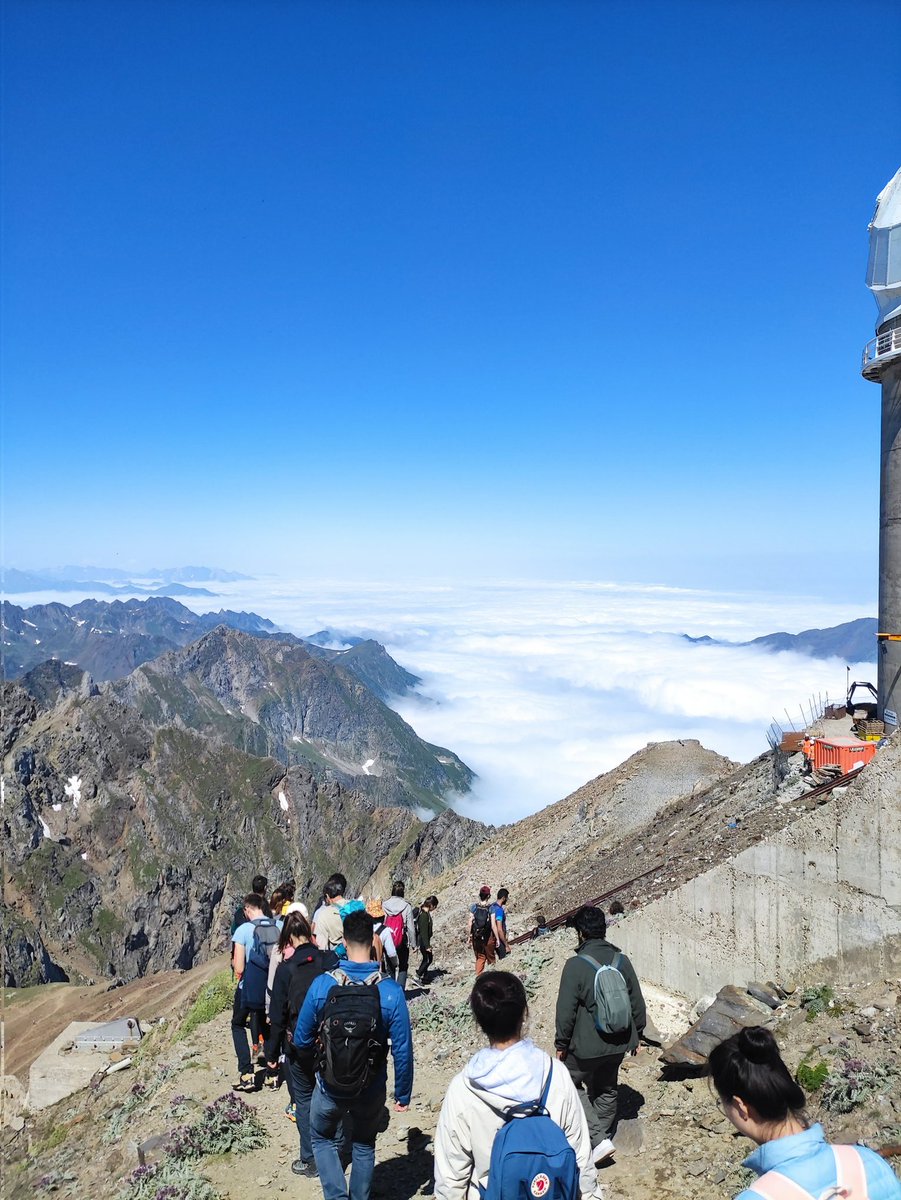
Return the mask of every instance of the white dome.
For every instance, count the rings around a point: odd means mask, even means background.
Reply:
[[[870,246],[867,274],[867,285],[873,293],[879,309],[877,329],[890,319],[901,315],[901,168],[877,197],[876,211],[869,226]]]

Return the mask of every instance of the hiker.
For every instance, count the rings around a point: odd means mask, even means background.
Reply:
[[[530,1161],[524,1189],[514,1189],[498,1158],[500,1148],[494,1144],[502,1129],[523,1126],[513,1132],[526,1134],[526,1149],[536,1149],[543,1143],[539,1127],[530,1117],[505,1121],[505,1111],[541,1100],[551,1120],[556,1123],[558,1142],[563,1135],[574,1153],[567,1163],[583,1200],[597,1200],[601,1194],[591,1156],[591,1141],[585,1115],[568,1070],[522,1034],[528,1013],[526,994],[521,980],[511,972],[493,972],[477,978],[468,1002],[476,1021],[490,1045],[476,1053],[450,1083],[441,1110],[435,1138],[435,1200],[479,1200],[483,1196],[500,1196],[503,1176],[506,1196],[528,1195],[530,1183],[541,1179],[543,1168],[533,1153],[522,1156]],[[531,1188],[532,1194],[540,1197],[550,1190],[545,1178],[544,1190]],[[510,1163],[508,1147],[503,1164]],[[566,1195],[564,1187],[553,1194]]]
[[[343,944],[343,925],[339,910],[344,903],[347,881],[344,875],[336,872],[326,881],[323,891],[323,902],[313,915],[312,930],[316,943],[321,950],[335,950]]]
[[[398,968],[398,956],[392,933],[385,923],[385,915],[381,897],[369,900],[366,904],[366,911],[373,917],[374,925],[374,945],[377,938],[380,946],[376,948],[376,956],[381,964],[383,973],[394,979]]]
[[[718,1095],[718,1105],[737,1131],[755,1142],[758,1147],[742,1164],[760,1176],[750,1187],[742,1191],[736,1200],[779,1200],[783,1197],[795,1200],[827,1196],[867,1197],[871,1200],[900,1200],[901,1182],[878,1153],[859,1145],[829,1145],[820,1124],[810,1124],[805,1113],[805,1095],[782,1060],[774,1035],[764,1027],[756,1026],[741,1030],[716,1046],[708,1057],[708,1072]]]
[[[254,877],[251,883],[249,892],[264,898],[267,893],[268,881],[265,876],[259,875]],[[233,916],[230,933],[233,936],[236,931],[246,920],[244,910],[244,899],[242,898],[236,907]]]
[[[266,984],[268,977],[270,955],[278,940],[278,930],[272,918],[264,916],[264,899],[260,894],[250,893],[244,897],[243,907],[245,920],[234,933],[232,941],[233,947],[232,968],[237,981],[231,1025],[234,1046],[238,1063],[239,1079],[233,1090],[249,1092],[257,1089],[252,1057],[264,1035],[266,1019]],[[253,1051],[248,1048],[246,1030],[249,1019]]]
[[[433,895],[425,899],[419,909],[416,920],[417,936],[417,945],[421,953],[421,962],[416,974],[420,984],[426,984],[428,980],[428,972],[433,960],[431,941],[433,933],[433,926],[432,913],[438,905],[438,898]]]
[[[284,1052],[286,1067],[286,1077],[291,1102],[284,1112],[297,1123],[299,1137],[299,1158],[291,1163],[292,1173],[310,1178],[317,1175],[312,1146],[310,1124],[310,1109],[315,1081],[315,1064],[313,1051],[296,1049],[293,1040],[298,1016],[313,980],[339,964],[333,952],[320,950],[312,941],[311,927],[305,915],[296,911],[287,914],[278,947],[284,957],[275,972],[270,1009],[271,1030],[266,1045],[267,1064],[270,1070],[277,1070],[278,1056]]]
[[[271,955],[267,982],[266,1005],[267,1019],[270,1011],[271,996],[275,974],[279,965],[291,957],[292,947],[291,943],[282,944],[283,940],[280,935],[280,941]],[[288,905],[283,917],[275,923],[280,927],[280,933],[284,933],[284,923],[288,915],[292,912],[300,913],[309,924],[309,914],[305,905],[300,902],[294,902]]]
[[[301,1008],[294,1036],[295,1050],[311,1050],[319,1039],[316,1080],[311,1105],[312,1146],[325,1200],[349,1200],[339,1149],[341,1121],[350,1116],[352,1123],[351,1191],[354,1200],[368,1200],[375,1160],[375,1140],[385,1106],[387,1074],[387,1042],[389,1038],[394,1062],[395,1112],[405,1112],[409,1109],[413,1078],[413,1050],[410,1022],[403,990],[392,980],[381,977],[370,960],[373,935],[373,918],[363,910],[350,913],[343,924],[347,959],[333,971],[314,979]]]
[[[482,973],[486,966],[494,965],[496,954],[496,942],[492,926],[491,887],[484,885],[480,888],[478,902],[470,907],[468,929],[468,938],[475,954],[475,973],[477,977]]]
[[[506,921],[506,907],[509,896],[509,890],[503,887],[497,890],[496,901],[491,910],[492,920],[492,931],[495,937],[497,958],[501,961],[509,952],[509,946],[507,938]]]
[[[606,940],[606,917],[600,908],[585,906],[566,921],[567,926],[575,928],[578,938],[576,953],[564,965],[556,1006],[555,1043],[558,1058],[566,1062],[583,1104],[593,1145],[593,1161],[598,1162],[613,1155],[614,1145],[611,1136],[616,1121],[618,1072],[626,1053],[635,1053],[646,1024],[645,1004],[638,979],[630,961],[618,948]]]
[[[396,947],[398,964],[397,983],[403,990],[406,986],[411,948],[415,945],[416,933],[412,907],[405,898],[405,884],[401,881],[395,881],[392,885],[392,895],[384,901],[385,924],[391,932]]]

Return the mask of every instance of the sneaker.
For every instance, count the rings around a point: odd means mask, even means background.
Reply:
[[[291,1167],[292,1173],[301,1177],[314,1178],[318,1177],[318,1171],[314,1160],[305,1161],[301,1159],[297,1159],[292,1162]]]
[[[256,1091],[256,1078],[253,1072],[241,1074],[238,1082],[232,1086],[232,1090],[243,1092],[251,1092]]]
[[[596,1145],[592,1151],[592,1162],[598,1163],[613,1156],[615,1152],[615,1146],[611,1139],[607,1138]]]
[[[296,1123],[297,1118],[296,1115],[295,1105],[292,1103],[287,1105],[284,1111],[287,1118]]]

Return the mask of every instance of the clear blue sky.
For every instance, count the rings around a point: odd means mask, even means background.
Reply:
[[[6,0],[3,35],[3,558],[19,568],[64,561],[141,565],[192,562],[314,576],[436,575],[613,578],[705,585],[826,587],[823,557],[876,586],[879,390],[859,377],[859,351],[872,333],[876,308],[865,288],[866,228],[877,193],[898,167],[900,5],[871,2],[664,3],[317,0],[275,3]]]

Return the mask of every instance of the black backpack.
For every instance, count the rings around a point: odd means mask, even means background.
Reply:
[[[324,952],[314,945],[302,945],[297,948],[292,956],[284,965],[288,975],[287,990],[285,999],[283,1027],[285,1030],[288,1052],[295,1059],[304,1053],[293,1049],[293,1037],[299,1014],[312,982],[337,964],[337,959],[333,952]]]
[[[317,1069],[329,1093],[338,1098],[347,1099],[357,1097],[377,1079],[387,1060],[387,1032],[383,1021],[378,986],[382,974],[377,970],[360,983],[338,968],[330,973],[338,984],[329,991],[324,1003],[319,1029]]]
[[[472,933],[472,943],[477,946],[485,946],[492,935],[491,921],[491,912],[489,907],[479,904],[473,912]]]

